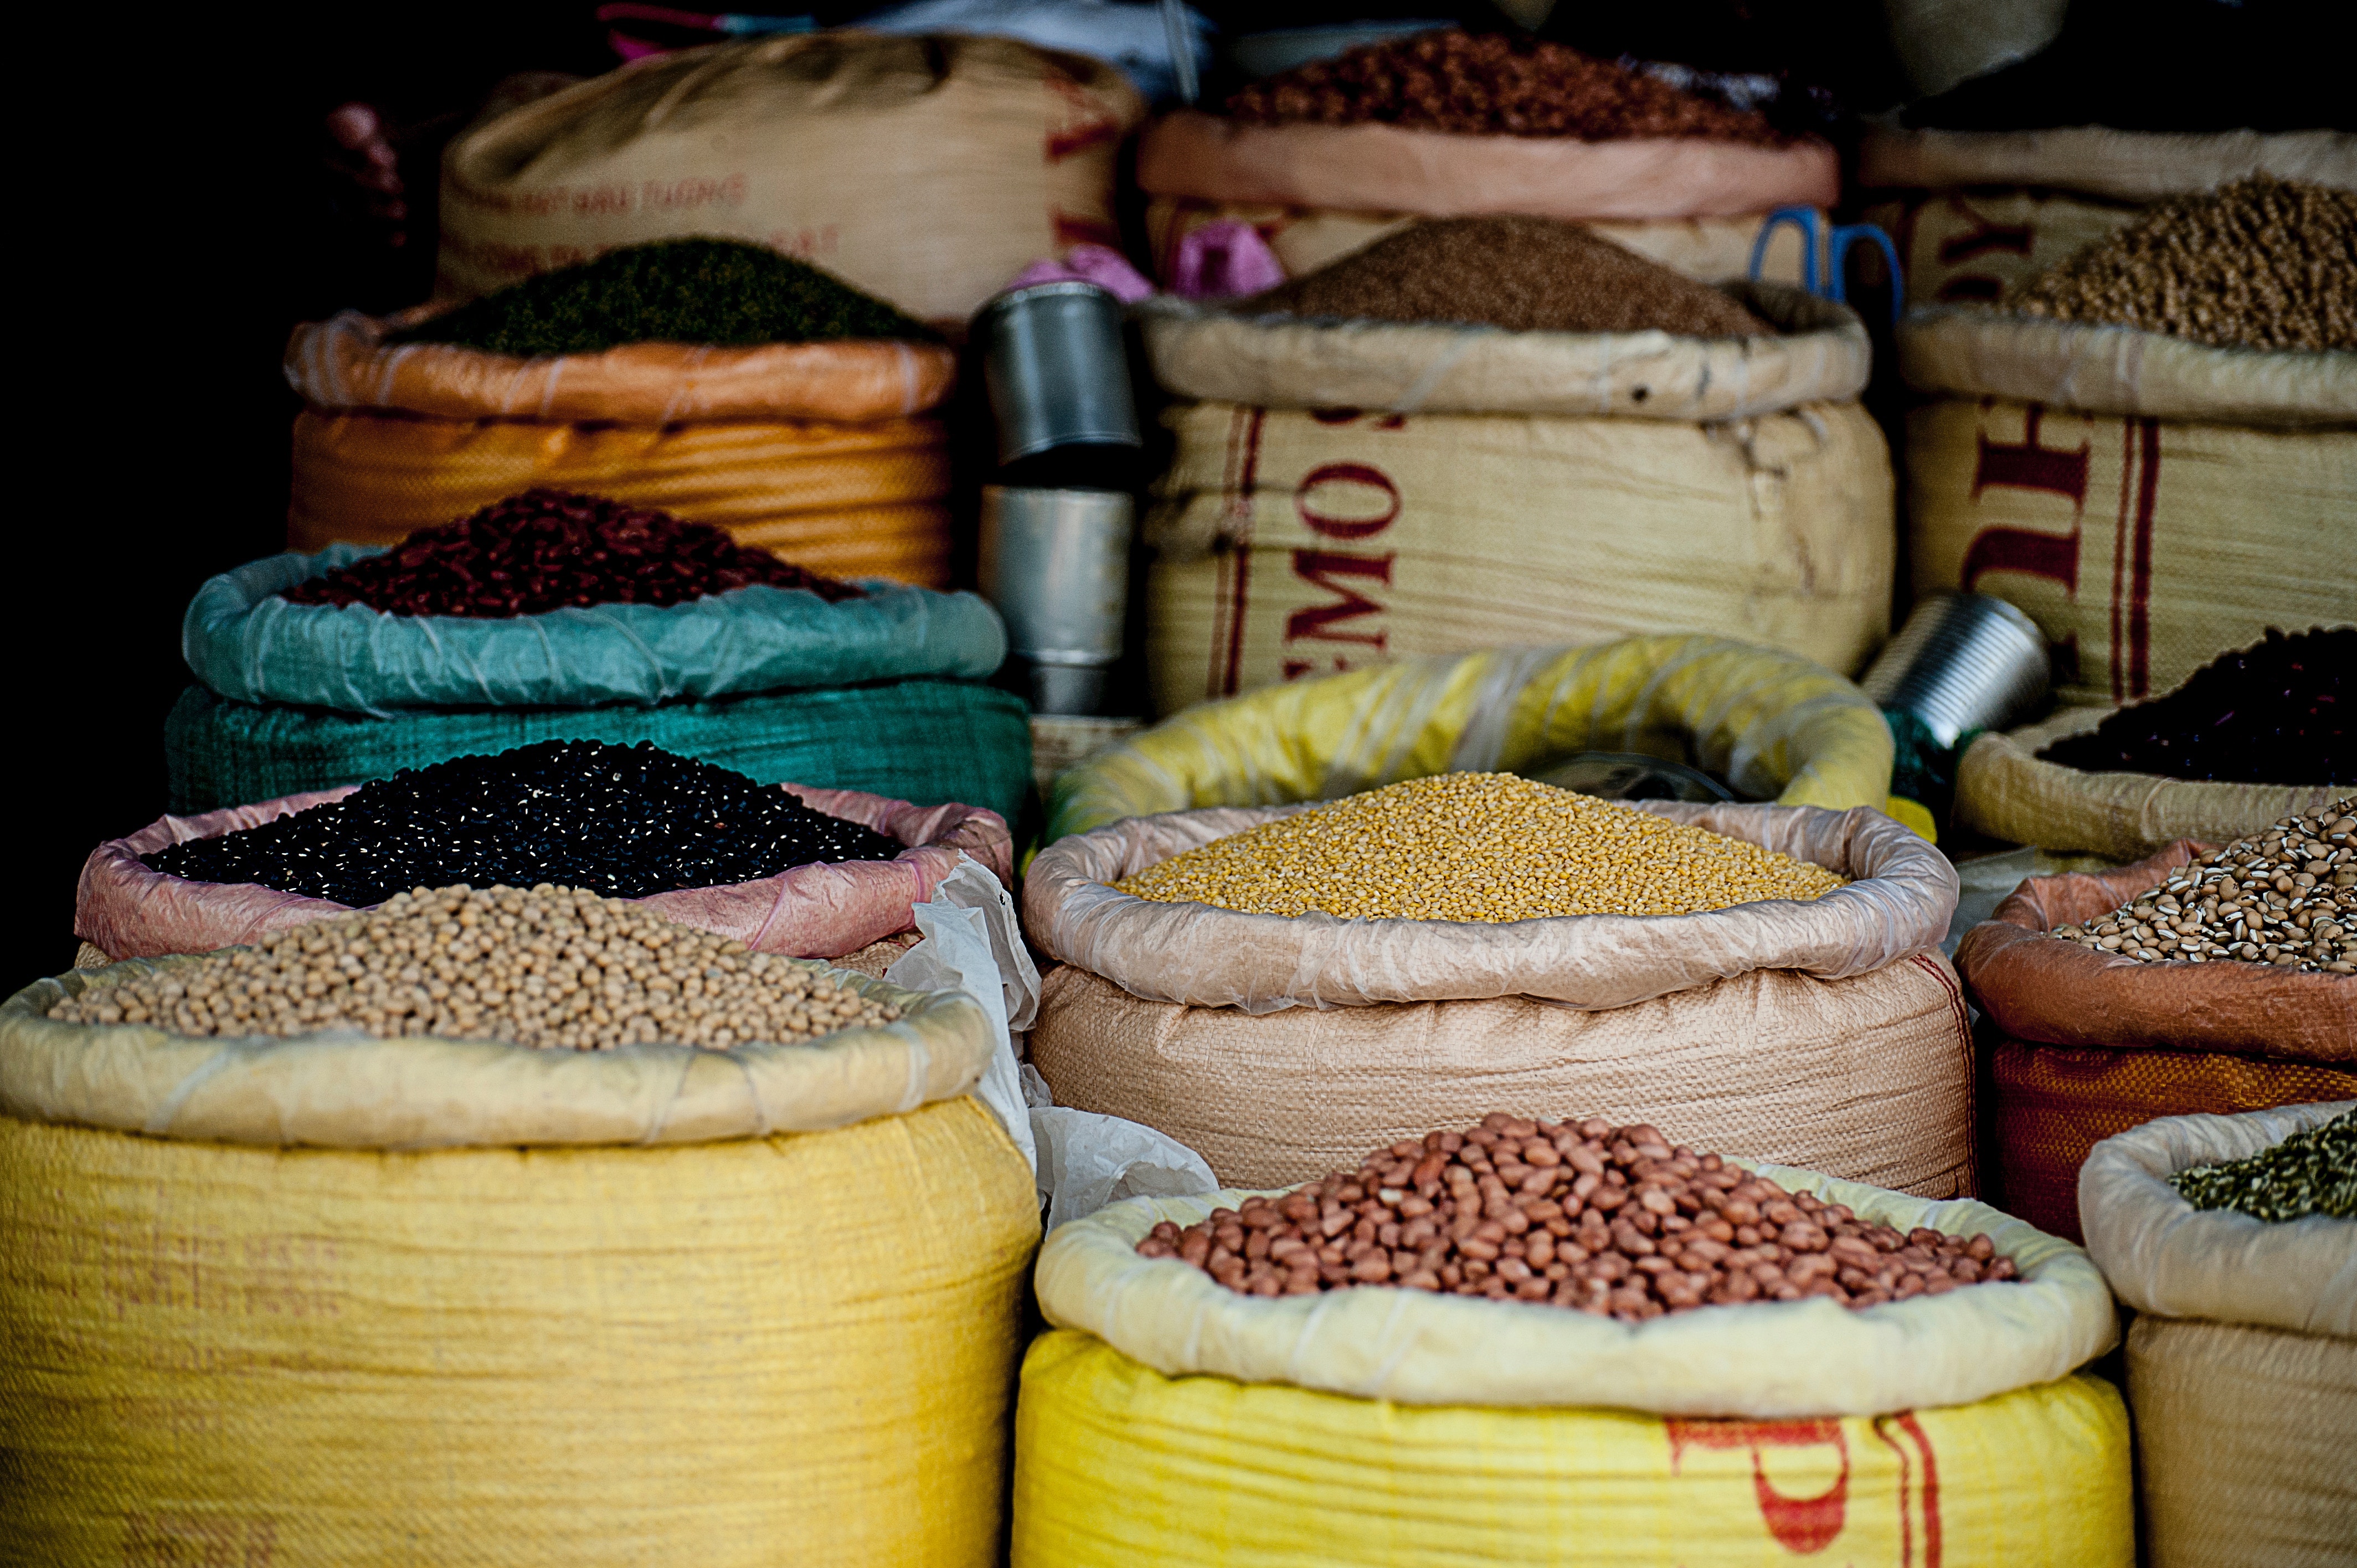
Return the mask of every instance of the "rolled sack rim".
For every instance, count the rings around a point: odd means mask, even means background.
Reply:
[[[2158,1119],[2094,1144],[2078,1176],[2078,1199],[2088,1251],[2122,1302],[2139,1312],[2357,1338],[2357,1221],[2317,1214],[2276,1224],[2232,1209],[2198,1210],[2169,1184],[2169,1177],[2193,1166],[2244,1159],[2356,1108],[2354,1100],[2302,1104],[2234,1115],[2187,1115]]]
[[[0,1004],[0,1114],[175,1140],[270,1147],[317,1147],[403,1151],[493,1146],[644,1145],[707,1143],[831,1129],[965,1094],[978,1081],[995,1046],[983,1007],[962,993],[920,993],[820,961],[789,960],[869,999],[903,1007],[903,1017],[882,1026],[842,1030],[806,1045],[757,1044],[718,1051],[670,1044],[577,1051],[439,1036],[372,1036],[353,1030],[289,1036],[186,1036],[146,1025],[81,1025],[48,1018],[51,1005],[93,988],[187,968],[203,961],[188,956],[124,962],[36,982]]]
[[[1585,1010],[1624,1006],[1763,968],[1790,969],[1831,981],[1869,972],[1940,944],[1953,914],[1960,887],[1954,866],[1910,829],[1867,807],[1835,812],[1820,808],[1638,802],[1632,808],[1794,854],[1812,835],[1841,858],[1832,869],[1855,879],[1815,901],[1766,900],[1699,915],[1648,917],[1588,915],[1491,923],[1249,914],[1201,904],[1151,901],[1115,890],[1110,884],[1181,852],[1321,804],[1212,809],[1131,819],[1060,839],[1039,852],[1028,870],[1023,893],[1026,930],[1051,956],[1083,968],[1146,1000],[1265,1013],[1293,1006],[1331,1007],[1527,995]]]
[[[1667,1415],[1792,1418],[1872,1414],[1966,1403],[2064,1377],[2119,1342],[2117,1316],[2101,1273],[2083,1250],[1974,1199],[1930,1200],[1765,1162],[1729,1160],[1782,1186],[1849,1206],[1863,1219],[1988,1235],[2021,1272],[2018,1279],[1856,1310],[1826,1300],[1707,1306],[1630,1325],[1554,1305],[1473,1299],[1395,1287],[1356,1287],[1268,1300],[1237,1294],[1180,1259],[1143,1259],[1133,1249],[1162,1219],[1185,1227],[1252,1194],[1233,1189],[1199,1197],[1126,1199],[1049,1235],[1034,1274],[1042,1312],[1052,1325],[1083,1330],[1167,1376],[1203,1374],[1413,1404],[1471,1404],[1520,1408],[1618,1408]]]

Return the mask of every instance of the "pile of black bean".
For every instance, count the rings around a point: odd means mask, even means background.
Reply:
[[[149,869],[192,881],[259,885],[356,907],[371,906],[416,887],[557,885],[623,898],[754,880],[807,864],[892,859],[905,846],[865,826],[813,811],[788,793],[733,771],[659,749],[646,742],[629,748],[593,741],[555,741],[489,756],[464,757],[369,784],[348,797],[242,832],[177,844],[143,857]]]

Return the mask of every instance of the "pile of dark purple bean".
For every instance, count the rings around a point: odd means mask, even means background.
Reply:
[[[725,530],[608,499],[543,488],[511,496],[452,523],[419,531],[391,550],[285,590],[291,603],[340,607],[358,604],[392,615],[502,618],[608,604],[669,606],[758,584],[808,590],[831,603],[865,596],[857,586],[810,572],[761,550],[738,545]]]
[[[2319,628],[2288,636],[2271,628],[2260,644],[2219,657],[2164,696],[2118,709],[2092,730],[2061,739],[2040,752],[2041,759],[2084,771],[2134,771],[2182,779],[2294,786],[2357,783],[2357,732],[2352,732],[2357,703],[2357,628]]]
[[[177,844],[143,857],[154,871],[194,881],[254,884],[361,908],[417,887],[560,886],[622,897],[756,880],[806,864],[889,860],[904,850],[899,842],[859,824],[816,811],[785,791],[735,772],[641,744],[629,748],[592,741],[556,741],[489,756],[464,757],[366,785],[349,797],[238,832]]]

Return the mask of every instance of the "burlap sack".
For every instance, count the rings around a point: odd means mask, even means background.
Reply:
[[[2066,708],[2039,724],[2006,734],[1984,733],[1967,748],[1958,766],[1954,810],[1959,823],[1995,839],[2052,850],[2090,852],[2118,860],[2141,859],[2180,839],[2222,843],[2253,833],[2287,815],[2314,811],[2340,798],[2346,786],[2294,787],[2180,780],[2131,772],[2089,772],[2039,759],[2037,753],[2059,739],[2092,729],[2109,715],[2110,709]]]
[[[1914,190],[1864,204],[1860,219],[1889,233],[1900,257],[1906,302],[1910,306],[1975,302],[1994,304],[2011,289],[2126,227],[2141,214],[2138,207],[2040,188]]]
[[[912,927],[914,906],[925,902],[967,854],[1005,882],[1012,879],[1012,844],[1005,819],[986,810],[953,804],[924,808],[867,793],[784,786],[813,809],[866,825],[909,846],[892,861],[808,865],[748,883],[670,891],[638,900],[664,918],[730,936],[754,950],[801,957],[837,957]],[[100,844],[85,862],[77,887],[76,934],[111,959],[148,958],[252,943],[271,933],[349,912],[344,905],[253,885],[195,882],[149,870],[138,857],[177,843],[242,831],[344,798],[361,786],[346,786],[188,817],[166,816],[133,835]]]
[[[1975,187],[2038,187],[2142,204],[2209,188],[2258,173],[2357,189],[2357,136],[2343,131],[2167,133],[2127,131],[2084,125],[2040,130],[1984,132],[1876,127],[1862,141],[1857,183],[1861,187],[1927,189]]]
[[[1700,808],[1654,803],[1644,809],[1762,842],[1861,878],[1813,905],[1770,904],[1663,920],[1600,917],[1460,927],[1427,922],[1298,920],[1138,900],[1102,886],[1189,846],[1273,817],[1275,811],[1219,810],[1132,821],[1053,843],[1034,860],[1025,891],[1027,933],[1066,965],[1047,976],[1029,1052],[1059,1101],[1146,1122],[1198,1150],[1227,1185],[1264,1187],[1304,1180],[1358,1159],[1368,1148],[1503,1108],[1649,1118],[1697,1145],[1941,1197],[1972,1191],[1970,1034],[1954,975],[1934,951],[1955,897],[1953,868],[1922,841],[1874,812],[1765,807]]]
[[[898,38],[845,30],[690,49],[606,74],[498,117],[454,140],[444,155],[437,294],[470,295],[623,245],[692,234],[750,240],[803,257],[927,322],[962,327],[967,317],[1029,262],[1082,242],[1118,244],[1112,206],[1115,150],[1145,106],[1117,67],[999,38],[946,35]]]
[[[2175,1116],[2108,1140],[2094,1150],[2079,1179],[2090,1250],[2117,1295],[2138,1313],[2127,1337],[2127,1386],[2138,1437],[2144,1541],[2154,1568],[2346,1564],[2357,1540],[2357,1222],[2318,1216],[2276,1225],[2231,1211],[2195,1211],[2165,1181],[2187,1167],[2245,1157],[2357,1106],[2345,1101],[2232,1117]]]
[[[942,344],[892,340],[780,343],[744,348],[658,342],[630,343],[598,353],[519,358],[436,343],[383,344],[386,333],[440,313],[445,306],[429,305],[382,320],[348,310],[327,321],[297,325],[285,349],[283,371],[291,388],[315,409],[396,410],[452,419],[522,418],[546,422],[597,421],[658,425],[681,421],[724,419],[865,421],[902,417],[929,411],[949,397],[956,376],[955,354]]]
[[[1653,421],[1706,422],[1742,419],[1857,397],[1867,384],[1871,349],[1863,324],[1849,307],[1777,284],[1734,283],[1725,291],[1779,330],[1772,336],[1705,339],[1656,331],[1628,333],[1512,331],[1448,323],[1335,322],[1271,315],[1160,296],[1140,307],[1145,344],[1157,381],[1183,397],[1276,409],[1618,416]]]
[[[1288,277],[1297,277],[1352,253],[1418,220],[1415,213],[1364,212],[1157,196],[1149,199],[1144,222],[1157,279],[1168,286],[1177,274],[1176,257],[1185,236],[1214,221],[1249,222],[1267,243]],[[1733,282],[1749,277],[1749,261],[1767,215],[1757,214],[1631,221],[1594,220],[1587,225],[1595,232],[1650,260],[1706,283]],[[1788,223],[1774,230],[1761,261],[1760,279],[1794,285],[1803,282],[1804,247],[1799,229]]]
[[[1877,424],[1857,404],[1832,402],[1734,423],[1706,424],[1632,418],[1283,411],[1219,403],[1178,404],[1164,415],[1178,446],[1143,532],[1157,553],[1148,579],[1146,645],[1154,701],[1161,713],[1284,681],[1407,656],[1702,629],[1809,657],[1842,674],[1853,673],[1885,639],[1896,550],[1887,446]]]
[[[1569,220],[1648,220],[1760,213],[1783,205],[1832,206],[1838,194],[1838,159],[1828,143],[1806,139],[1780,148],[1696,137],[1584,142],[1569,138],[1443,134],[1389,125],[1245,124],[1189,108],[1158,118],[1140,139],[1138,185],[1150,195],[1370,212],[1408,212],[1435,217],[1523,214]]]

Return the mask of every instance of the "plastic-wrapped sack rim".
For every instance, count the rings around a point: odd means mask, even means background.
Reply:
[[[2201,1114],[2161,1118],[2097,1144],[2079,1171],[2078,1202],[2089,1251],[2123,1303],[2143,1313],[2357,1338],[2357,1221],[2317,1214],[2276,1224],[2235,1210],[2196,1210],[2167,1180],[2188,1167],[2244,1159],[2357,1108],[2357,1100],[2286,1107],[2230,1116]]]
[[[1730,1162],[1887,1225],[1987,1235],[2020,1271],[2019,1279],[1856,1310],[1822,1299],[1699,1308],[1630,1326],[1563,1307],[1474,1299],[1394,1287],[1358,1287],[1275,1299],[1239,1295],[1180,1260],[1141,1258],[1134,1247],[1161,1219],[1185,1227],[1249,1195],[1229,1190],[1208,1197],[1130,1199],[1052,1232],[1035,1273],[1041,1310],[1054,1326],[1082,1329],[1168,1376],[1200,1373],[1407,1403],[1519,1407],[1610,1407],[1675,1415],[1791,1418],[1859,1415],[1967,1403],[2065,1376],[2118,1342],[2117,1316],[2101,1274],[2082,1250],[1975,1200],[1933,1201],[1774,1165]]]
[[[871,580],[866,596],[831,604],[811,591],[757,585],[668,606],[613,604],[497,618],[394,616],[364,606],[299,606],[278,596],[287,588],[382,553],[379,547],[335,544],[314,555],[284,553],[209,579],[192,599],[183,622],[182,652],[197,678],[218,694],[245,703],[297,704],[377,716],[404,710],[479,707],[653,706],[666,702],[925,677],[985,680],[1005,659],[1006,637],[996,611],[978,596]]]
[[[1760,969],[1794,970],[1829,980],[1867,973],[1942,942],[1958,898],[1958,875],[1945,856],[1905,826],[1875,811],[1644,801],[1629,807],[1754,843],[1855,879],[1813,901],[1766,900],[1696,915],[1653,917],[1592,915],[1491,923],[1250,914],[1200,904],[1148,901],[1108,885],[1180,853],[1310,807],[1219,809],[1134,819],[1055,842],[1031,862],[1024,890],[1025,928],[1041,948],[1149,1000],[1266,1013],[1295,1005],[1329,1007],[1527,994],[1577,1008],[1615,1008]]]

